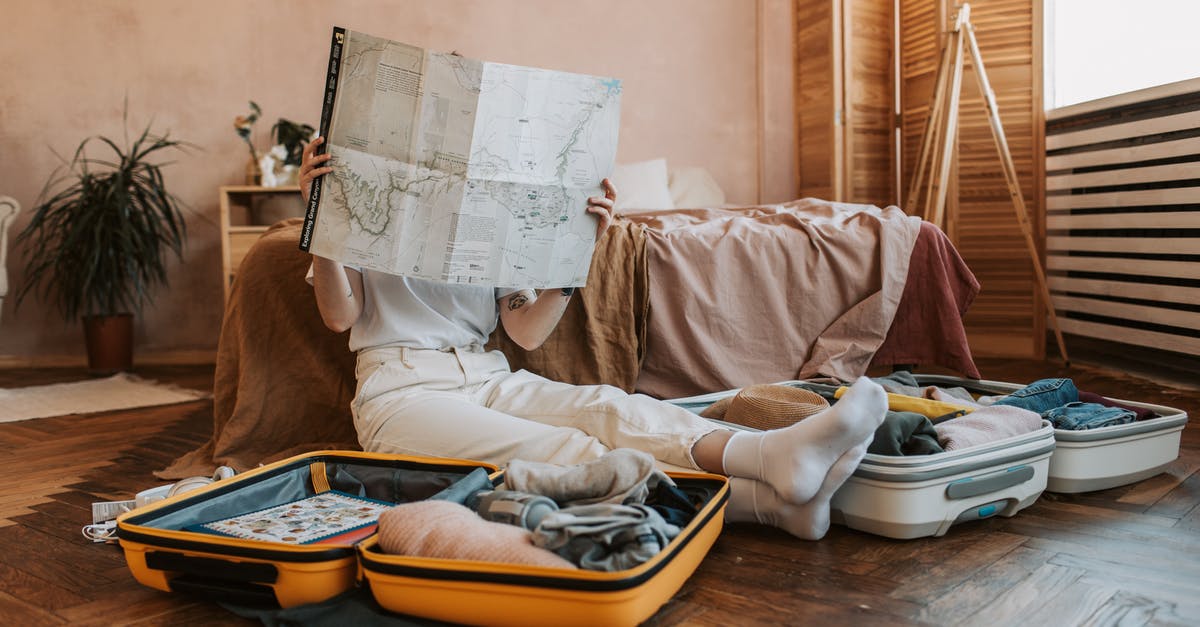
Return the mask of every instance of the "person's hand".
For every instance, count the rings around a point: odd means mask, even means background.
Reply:
[[[304,203],[308,203],[311,183],[315,178],[333,171],[332,167],[324,164],[332,157],[328,152],[319,155],[315,154],[316,147],[324,143],[325,137],[318,137],[305,145],[303,150],[298,182]]]
[[[604,178],[601,184],[605,195],[601,197],[592,197],[588,198],[587,212],[596,215],[599,219],[596,236],[598,242],[613,221],[613,211],[617,193],[610,179]]]

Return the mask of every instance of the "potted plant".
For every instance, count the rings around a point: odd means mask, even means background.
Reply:
[[[271,133],[273,139],[276,144],[284,147],[286,155],[283,161],[284,165],[293,165],[298,167],[302,163],[303,147],[312,137],[315,130],[311,125],[294,122],[281,117],[272,128]]]
[[[166,284],[166,252],[172,252],[181,260],[186,227],[178,199],[167,191],[161,169],[168,164],[151,161],[166,151],[187,148],[187,143],[152,134],[149,124],[139,137],[123,148],[104,136],[87,137],[79,144],[72,159],[52,173],[32,210],[31,220],[18,236],[16,242],[23,245],[26,259],[25,282],[17,295],[17,306],[31,292],[36,291],[44,302],[53,302],[66,320],[83,320],[89,369],[95,374],[129,370],[132,366],[132,314],[140,313],[153,288]],[[88,156],[85,150],[96,140],[112,152],[107,158]]]
[[[314,130],[312,126],[291,121],[285,118],[280,118],[271,129],[271,137],[275,144],[269,151],[265,152],[260,160],[261,184],[266,187],[284,187],[297,185],[304,144],[313,137]],[[252,208],[252,214],[257,224],[270,224],[292,217],[302,216],[304,209],[300,194],[280,194],[256,198]]]
[[[273,147],[263,155],[260,161],[260,169],[262,173],[262,185],[270,187],[285,186],[297,184],[299,167],[302,162],[303,146],[313,137],[314,129],[311,125],[294,122],[285,118],[281,118],[272,126],[271,133]]]

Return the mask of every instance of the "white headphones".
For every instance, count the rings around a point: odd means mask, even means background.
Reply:
[[[197,476],[184,479],[174,484],[165,485],[145,490],[137,494],[135,500],[124,502],[126,504],[121,511],[130,511],[130,507],[139,507],[172,496],[186,492],[235,476],[236,472],[232,467],[222,466],[217,468],[212,477]],[[116,526],[116,520],[107,520],[103,522],[85,525],[82,530],[84,536],[93,542],[104,542],[115,540]]]
[[[165,495],[165,498],[190,491],[218,481],[230,478],[236,475],[236,471],[230,467],[226,466],[219,466],[211,477],[200,476],[190,477],[182,480],[172,485]]]

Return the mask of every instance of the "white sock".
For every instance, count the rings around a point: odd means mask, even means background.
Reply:
[[[767,484],[749,479],[731,478],[730,500],[726,510],[726,520],[732,522],[756,522],[780,528],[799,538],[807,540],[818,540],[824,537],[830,527],[830,502],[833,495],[849,478],[858,466],[866,452],[867,444],[864,443],[843,454],[830,469],[818,491],[810,501],[801,505],[794,505],[784,500]]]
[[[806,503],[817,493],[830,469],[843,454],[864,442],[868,443],[886,415],[887,407],[886,393],[879,385],[861,376],[832,407],[785,428],[761,432],[738,431],[730,438],[723,452],[723,465],[727,475],[765,482],[783,499],[797,505]]]

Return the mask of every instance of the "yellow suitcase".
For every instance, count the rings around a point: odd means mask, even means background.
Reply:
[[[359,494],[361,485],[368,497],[393,502],[409,502],[430,497],[479,467],[496,474],[496,467],[476,461],[375,454],[350,451],[319,451],[289,458],[126,513],[117,519],[117,534],[132,575],[142,584],[159,590],[188,592],[208,598],[250,605],[277,605],[284,608],[323,601],[354,587],[359,577],[358,553],[354,544],[293,544],[240,539],[186,530],[188,526],[285,503],[333,489]]]
[[[636,625],[651,616],[677,592],[709,551],[723,527],[724,510],[728,497],[727,477],[712,474],[667,472],[681,489],[703,505],[675,539],[651,560],[633,568],[610,572],[562,569],[396,555],[380,552],[374,537],[359,545],[362,570],[376,601],[388,610],[437,620],[477,625],[534,627],[543,625],[555,627]]]
[[[411,502],[428,498],[479,468],[487,470],[494,485],[501,483],[504,474],[487,463],[468,460],[376,454],[350,451],[318,451],[283,460],[124,514],[117,521],[117,534],[131,572],[140,583],[159,590],[185,592],[211,599],[245,605],[291,607],[329,600],[357,585],[366,585],[377,602],[388,611],[458,623],[497,625],[634,625],[651,616],[676,593],[706,555],[721,531],[728,494],[727,477],[704,473],[667,473],[691,499],[703,504],[677,537],[650,561],[623,571],[604,572],[395,555],[380,552],[373,536],[357,544],[294,544],[225,537],[185,529],[196,524],[287,503],[332,489],[395,503]]]

